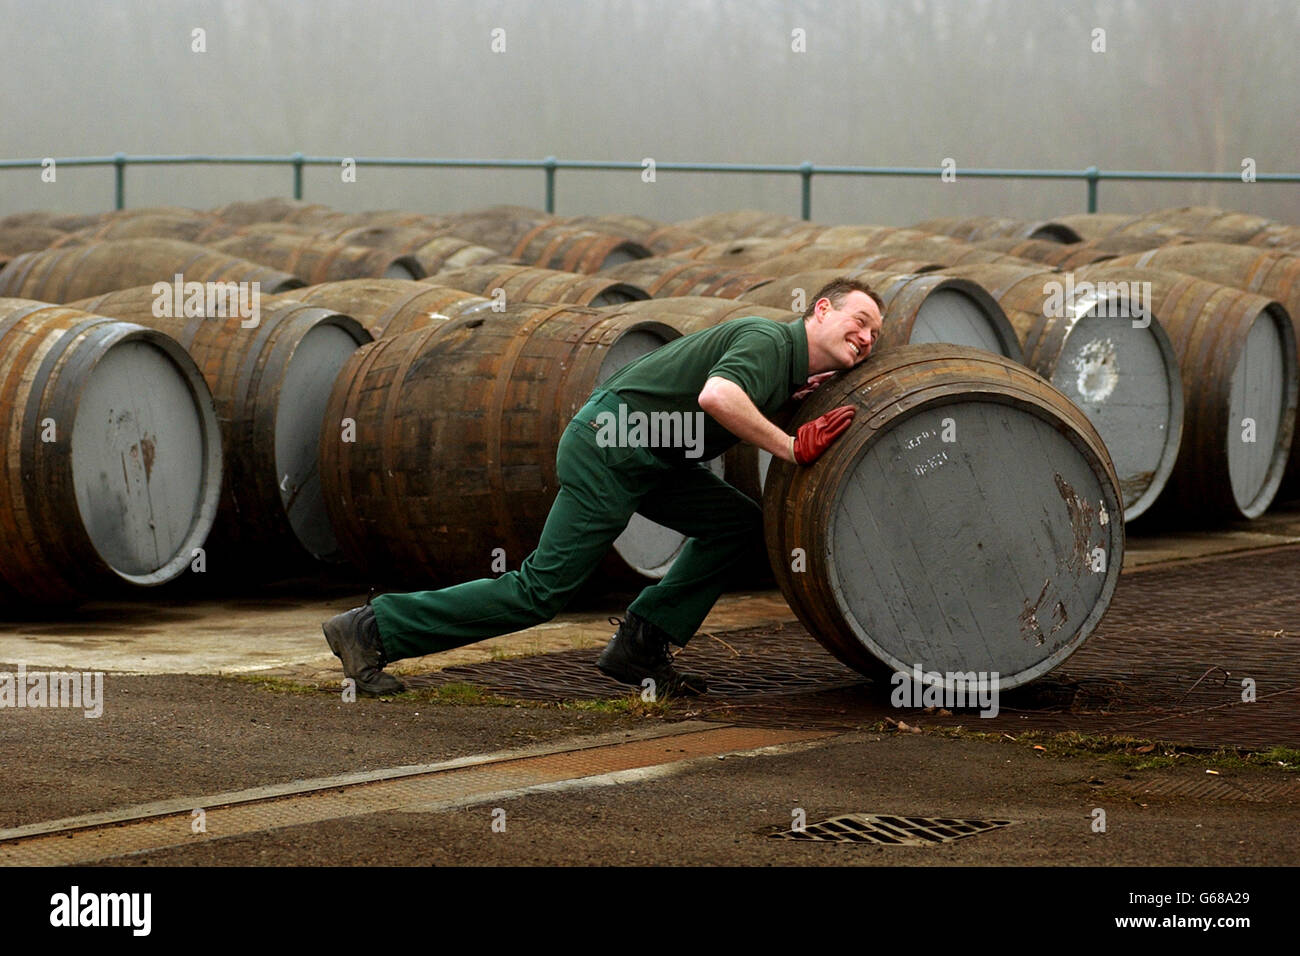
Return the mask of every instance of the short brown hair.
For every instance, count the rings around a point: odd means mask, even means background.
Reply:
[[[834,307],[839,308],[843,303],[844,298],[850,293],[856,291],[866,293],[877,305],[883,314],[885,306],[881,297],[867,283],[848,276],[844,276],[835,279],[828,283],[819,290],[816,295],[809,299],[803,317],[806,319],[812,315],[817,301],[823,298],[828,298]]]

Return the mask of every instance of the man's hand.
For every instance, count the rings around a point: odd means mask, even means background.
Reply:
[[[803,400],[825,381],[837,374],[835,370],[819,373],[809,378],[807,384],[798,390],[793,394],[792,398],[796,400]]]
[[[848,405],[837,408],[801,426],[792,440],[793,454],[794,460],[800,465],[809,465],[822,455],[831,444],[848,428],[855,414],[855,406]]]

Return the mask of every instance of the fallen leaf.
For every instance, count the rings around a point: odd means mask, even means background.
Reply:
[[[1039,751],[1046,752],[1046,748],[1041,745],[1034,745],[1033,748],[1034,750]]]
[[[1141,747],[1137,748],[1136,753],[1143,754],[1152,752],[1155,748],[1155,744],[1149,744]]]
[[[952,712],[945,708],[938,711],[938,716],[944,717],[948,717],[952,716]]]

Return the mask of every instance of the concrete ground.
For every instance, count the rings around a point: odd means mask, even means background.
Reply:
[[[470,794],[447,802],[370,811],[365,801],[327,818],[226,835],[215,831],[131,855],[107,855],[98,862],[121,866],[266,864],[531,865],[539,864],[950,865],[1300,865],[1293,835],[1300,793],[1286,755],[1273,761],[1181,752],[1149,744],[955,732],[944,715],[925,715],[920,734],[881,724],[775,745],[678,758],[669,744],[645,766]],[[688,701],[644,705],[632,695],[605,701],[535,703],[505,700],[452,688],[431,688],[389,699],[344,701],[337,690],[341,672],[318,631],[322,617],[356,603],[355,594],[287,589],[255,597],[89,606],[66,618],[10,625],[0,637],[0,668],[109,670],[103,717],[56,709],[6,709],[0,716],[0,758],[9,785],[0,789],[0,830],[164,800],[204,807],[219,793],[320,778],[532,749],[577,750],[592,738],[633,741],[647,733],[671,736],[680,722],[695,717]],[[791,825],[800,810],[809,825],[840,813],[1014,820],[1014,824],[937,847],[846,845],[772,839],[770,833]],[[398,673],[605,643],[619,603],[569,613],[545,626],[402,665]],[[1126,571],[1300,541],[1300,509],[1219,534],[1130,536]],[[775,591],[724,597],[704,626],[711,631],[774,625],[794,619]],[[0,861],[11,840],[0,832]]]

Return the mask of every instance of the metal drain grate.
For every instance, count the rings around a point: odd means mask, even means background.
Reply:
[[[771,834],[773,838],[803,841],[865,843],[889,845],[920,846],[946,843],[1015,824],[1021,821],[910,817],[869,814],[846,814],[800,828]]]

